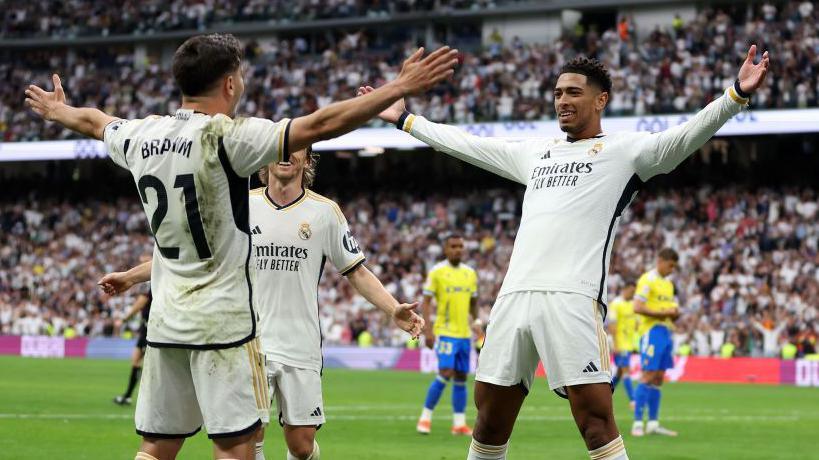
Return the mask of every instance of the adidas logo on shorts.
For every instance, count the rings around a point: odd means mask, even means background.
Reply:
[[[322,413],[321,408],[317,407],[310,415],[312,417],[317,417],[322,415]]]
[[[595,372],[599,371],[599,369],[595,366],[593,362],[590,362],[582,372],[584,373]]]

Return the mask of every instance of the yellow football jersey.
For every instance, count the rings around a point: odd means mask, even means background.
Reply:
[[[433,330],[435,335],[457,338],[467,338],[471,337],[469,318],[471,298],[477,297],[477,275],[475,270],[462,263],[455,267],[446,260],[435,265],[428,274],[424,289],[424,294],[434,297],[437,305],[436,317]]]
[[[669,279],[662,277],[656,270],[652,270],[643,274],[639,279],[637,284],[635,298],[642,300],[645,304],[647,309],[653,312],[661,312],[670,310],[678,306],[674,294],[674,285]],[[659,324],[664,325],[670,329],[673,327],[673,322],[670,318],[660,319],[642,315],[639,315],[641,323],[640,326],[640,335],[644,334],[649,331],[652,327]]]
[[[617,297],[611,304],[609,309],[612,320],[616,322],[615,327],[614,341],[616,350],[620,352],[636,351],[637,347],[638,325],[638,317],[634,312],[633,300],[626,300],[621,297]]]

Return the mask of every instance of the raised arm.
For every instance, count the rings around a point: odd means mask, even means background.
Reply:
[[[764,83],[769,64],[768,52],[766,50],[758,64],[754,64],[756,53],[756,45],[752,45],[740,70],[735,84],[727,89],[723,96],[713,101],[686,122],[657,134],[646,135],[636,143],[634,162],[635,169],[639,176],[644,181],[655,175],[670,172],[692,153],[698,149],[718,131],[730,118],[737,114],[748,104],[751,94]]]
[[[111,122],[118,119],[94,108],[77,108],[66,104],[66,98],[58,74],[52,74],[52,80],[54,91],[48,92],[35,85],[30,85],[25,92],[25,103],[37,114],[45,120],[56,122],[71,130],[91,138],[102,140],[104,128]]]
[[[287,142],[289,153],[303,149],[316,142],[340,136],[360,126],[380,113],[396,101],[406,96],[423,93],[439,82],[451,76],[454,72],[453,68],[457,63],[457,51],[444,46],[422,59],[424,48],[420,48],[404,62],[398,77],[365,97],[359,97],[331,104],[307,116],[296,118],[291,122]]]
[[[424,320],[412,310],[417,307],[418,303],[406,304],[401,304],[389,293],[378,278],[362,264],[346,275],[348,280],[352,285],[366,300],[391,317],[396,324],[403,330],[411,334],[413,338],[417,338],[422,332],[424,325]]]
[[[406,112],[404,99],[400,99],[378,115],[381,119],[390,123],[439,151],[503,177],[524,184],[528,183],[529,159],[519,150],[520,143],[496,138],[475,136],[457,127],[432,122],[420,116]],[[365,97],[383,88],[376,90],[369,86],[359,87],[358,96]]]

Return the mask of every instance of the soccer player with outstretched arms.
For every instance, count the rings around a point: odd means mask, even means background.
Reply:
[[[330,262],[370,303],[391,316],[398,326],[416,338],[421,332],[425,321],[413,311],[417,304],[400,304],[364,264],[365,256],[349,228],[345,217],[336,203],[310,190],[314,177],[317,158],[309,148],[292,153],[289,163],[274,163],[262,168],[259,175],[266,187],[251,190],[249,201],[249,215],[253,249],[261,351],[264,355],[268,386],[261,395],[265,400],[276,399],[279,419],[288,449],[287,460],[320,460],[320,450],[315,439],[317,429],[325,423],[321,376],[323,368],[322,345],[317,289],[326,261]],[[107,292],[114,294],[133,284],[131,275],[138,268],[125,272],[110,273],[99,282]],[[255,460],[263,460],[264,429],[259,429],[256,437]]]
[[[242,44],[233,35],[209,34],[190,38],[177,49],[172,62],[173,77],[182,94],[182,106],[175,114],[130,120],[119,119],[94,108],[76,108],[68,105],[58,75],[53,75],[54,90],[50,93],[32,84],[25,91],[27,105],[39,115],[89,137],[103,140],[114,163],[131,171],[155,240],[151,279],[153,301],[144,360],[142,386],[135,413],[136,430],[143,437],[137,459],[174,459],[185,440],[204,427],[213,441],[215,458],[253,459],[254,431],[268,420],[269,402],[260,397],[265,387],[262,356],[257,339],[257,315],[254,304],[253,260],[248,215],[248,177],[266,164],[289,161],[290,153],[303,149],[317,141],[336,137],[357,128],[401,97],[422,92],[451,75],[456,62],[455,51],[444,47],[422,59],[422,48],[405,61],[398,76],[375,94],[332,104],[304,117],[275,121],[234,116],[244,90]]]
[[[571,410],[592,459],[627,459],[627,454],[613,415],[609,353],[603,323],[606,312],[606,280],[614,234],[621,215],[646,180],[672,170],[712,137],[723,124],[746,107],[753,92],[763,84],[770,61],[766,51],[755,64],[756,45],[750,47],[735,84],[685,123],[660,133],[603,133],[600,120],[611,93],[611,80],[607,71],[598,61],[578,56],[563,67],[554,88],[554,102],[560,128],[567,138],[535,139],[516,141],[473,136],[458,128],[432,122],[405,111],[403,99],[379,115],[435,149],[526,186],[521,222],[505,280],[492,311],[476,375],[475,398],[478,414],[468,459],[504,459],[517,414],[531,387],[539,359],[543,361],[551,390],[569,399]],[[365,95],[374,91],[371,87],[360,87],[359,94]]]

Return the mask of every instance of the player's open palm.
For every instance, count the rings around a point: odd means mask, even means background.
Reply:
[[[758,64],[754,63],[757,51],[756,45],[752,45],[749,50],[745,60],[738,73],[738,79],[741,90],[746,93],[752,93],[757,89],[764,84],[769,65],[769,55],[767,51],[764,52]]]
[[[410,304],[401,304],[397,306],[393,314],[393,320],[398,327],[407,332],[414,338],[417,338],[421,333],[424,326],[424,319],[414,311],[418,304],[417,302]]]
[[[450,49],[447,45],[422,58],[424,48],[422,47],[405,60],[397,79],[404,91],[404,95],[415,95],[425,92],[438,83],[454,74],[454,68],[458,61],[457,56],[458,51]]]
[[[98,284],[106,294],[113,296],[124,292],[131,288],[134,284],[127,275],[127,272],[115,272],[104,275],[98,282]]]
[[[384,121],[390,123],[396,123],[402,114],[406,109],[405,100],[402,98],[398,100],[385,110],[378,114],[378,117]],[[361,96],[376,91],[372,86],[363,86],[358,89],[356,96]]]
[[[56,110],[65,105],[66,101],[65,93],[61,84],[60,77],[56,74],[52,74],[52,81],[55,90],[49,92],[35,85],[29,85],[25,92],[26,97],[25,102],[36,113],[43,118],[50,121],[55,119]]]

